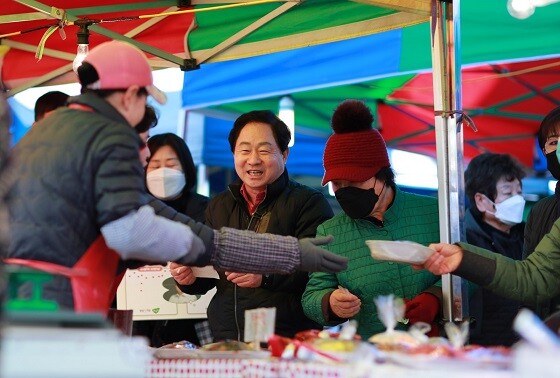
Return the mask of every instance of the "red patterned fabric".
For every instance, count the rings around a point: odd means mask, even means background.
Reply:
[[[148,368],[147,378],[221,378],[247,377],[256,378],[303,378],[307,377],[320,378],[344,378],[352,375],[352,369],[350,365],[344,364],[329,364],[314,362],[279,360],[255,359],[250,360],[246,359],[161,359],[152,361]]]

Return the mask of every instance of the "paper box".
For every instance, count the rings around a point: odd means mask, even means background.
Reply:
[[[169,271],[169,266],[151,265],[127,271],[117,291],[117,309],[133,309],[133,320],[180,319],[202,319],[207,317],[206,310],[210,301],[217,289],[213,289],[206,294],[194,296],[181,292],[176,285]],[[211,267],[200,268],[194,273],[199,277],[217,277],[215,270]]]

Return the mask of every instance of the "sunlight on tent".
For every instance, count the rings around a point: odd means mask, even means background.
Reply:
[[[18,93],[13,96],[18,102],[27,108],[33,110],[37,99],[44,94],[50,91],[60,91],[73,96],[80,94],[80,85],[77,83],[69,83],[71,84],[66,84],[50,86],[34,87]],[[154,71],[153,72],[154,84],[161,90],[166,93],[173,92],[178,92],[182,90],[184,73],[179,68],[170,68]]]
[[[24,91],[18,93],[13,96],[13,98],[28,109],[33,110],[37,99],[44,94],[51,91],[60,91],[72,96],[78,95],[80,92],[80,85],[77,83],[70,83],[72,84],[67,84],[51,86],[47,86],[30,88]]]
[[[395,173],[395,181],[398,186],[406,187],[432,189],[436,190],[438,187],[437,168],[437,164],[435,159],[431,157],[423,155],[395,149],[388,149],[391,167]],[[328,187],[330,195],[335,196],[329,181]]]
[[[401,186],[422,188],[437,189],[438,185],[437,168],[437,164],[435,159],[431,157],[419,154],[393,149],[389,149],[389,155],[391,164],[396,176],[395,180],[397,185]]]

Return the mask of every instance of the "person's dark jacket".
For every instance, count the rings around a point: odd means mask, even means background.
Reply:
[[[213,228],[229,227],[253,230],[260,233],[266,232],[281,235],[289,235],[301,238],[315,236],[318,225],[333,216],[333,212],[324,196],[320,192],[290,180],[286,171],[273,183],[268,185],[266,197],[253,216],[248,213],[246,201],[240,193],[241,183],[229,185],[229,190],[221,193],[210,201],[206,214],[207,224]],[[244,310],[265,307],[276,307],[276,334],[292,338],[297,331],[321,327],[304,315],[301,303],[301,297],[308,280],[308,273],[298,272],[291,275],[277,275],[263,276],[263,281],[260,288],[240,288],[226,279],[222,270],[219,280],[214,280],[217,291],[210,303],[207,312],[214,341],[229,339],[244,340]],[[191,294],[203,294],[211,288],[207,281],[198,280],[192,285],[180,285],[183,292]]]
[[[156,215],[175,221],[180,222],[188,226],[196,236],[200,238],[204,244],[206,249],[214,249],[214,234],[215,230],[201,222],[196,221],[189,216],[179,212],[162,201],[148,194],[146,201],[149,206],[153,208]]]
[[[205,219],[205,211],[209,202],[209,198],[205,196],[199,194],[193,191],[183,194],[179,199],[174,200],[170,200],[162,201],[166,204],[181,213],[186,214],[195,221],[204,223]]]
[[[470,313],[475,321],[471,330],[470,339],[471,344],[490,345],[502,345],[509,346],[518,340],[518,336],[513,330],[512,325],[515,317],[521,306],[520,302],[497,295],[486,289],[480,287],[470,299]],[[487,224],[483,220],[475,218],[470,209],[467,209],[465,217],[466,238],[468,243],[517,260],[521,259],[523,240],[524,222],[512,227],[509,234],[504,233]]]
[[[523,259],[527,258],[535,249],[535,248],[545,235],[550,232],[553,224],[560,216],[560,202],[557,195],[553,195],[542,199],[534,204],[528,216],[524,234]]]
[[[77,103],[88,107],[91,111],[68,108],[59,108],[31,129],[15,147],[14,170],[17,179],[9,197],[9,205],[11,228],[9,257],[45,261],[69,267],[74,265],[99,235],[101,227],[124,216],[146,204],[144,176],[138,153],[141,140],[135,131],[121,114],[106,101],[93,94],[85,94],[70,99],[70,103]],[[73,308],[72,290],[68,279],[57,276],[43,287],[44,298],[56,300],[62,307]]]
[[[556,187],[556,194],[539,200],[532,208],[528,216],[524,236],[523,259],[526,259],[536,248],[536,247],[546,234],[550,232],[555,221],[560,218],[560,181]],[[560,308],[560,297],[554,297],[537,304],[534,310],[543,320]]]

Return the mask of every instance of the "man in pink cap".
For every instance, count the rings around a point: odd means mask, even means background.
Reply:
[[[340,274],[324,273],[312,273],[302,299],[304,311],[307,316],[323,325],[333,325],[352,319],[358,320],[358,332],[364,339],[386,330],[378,315],[374,300],[377,296],[392,294],[407,301],[405,319],[397,328],[406,328],[404,323],[429,322],[435,330],[440,313],[441,287],[436,285],[439,281],[439,277],[414,270],[408,265],[372,259],[366,240],[408,240],[426,245],[439,240],[438,206],[436,198],[403,192],[396,186],[385,143],[381,135],[373,126],[373,115],[364,102],[353,100],[346,100],[339,105],[334,112],[331,125],[334,132],[327,141],[323,159],[325,172],[322,185],[330,182],[343,212],[318,226],[317,235],[332,234],[335,239],[326,249],[339,255],[349,258],[349,268]]]
[[[17,178],[9,199],[11,230],[9,257],[44,261],[71,267],[85,255],[89,247],[102,236],[107,246],[115,251],[120,259],[156,263],[176,261],[182,264],[201,266],[213,264],[217,267],[237,271],[271,273],[289,273],[297,269],[337,271],[346,268],[346,260],[329,253],[315,245],[327,243],[331,239],[310,239],[299,241],[294,238],[263,235],[230,229],[212,230],[185,217],[176,221],[166,218],[177,218],[176,213],[156,202],[151,204],[145,188],[143,168],[139,158],[139,149],[143,142],[135,129],[144,116],[148,94],[162,104],[166,96],[154,86],[150,66],[142,51],[128,43],[111,40],[94,48],[77,71],[83,94],[69,99],[67,107],[57,109],[22,139],[15,149],[15,174]],[[61,276],[44,285],[44,298],[55,300],[63,308],[74,309],[74,300],[70,281]]]

